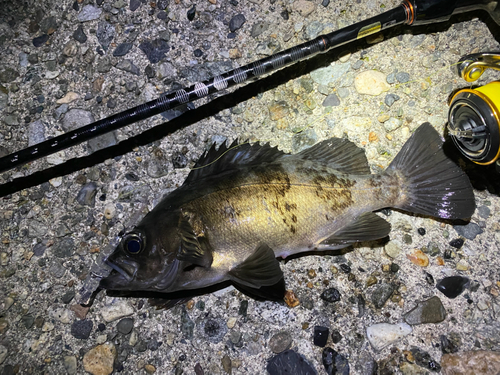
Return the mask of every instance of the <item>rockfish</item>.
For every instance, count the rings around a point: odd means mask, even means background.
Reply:
[[[120,243],[106,261],[113,269],[109,276],[101,280],[101,287],[110,291],[167,293],[194,290],[229,281],[249,295],[275,299],[276,293],[267,291],[276,285],[282,298],[284,291],[283,274],[277,259],[304,252],[340,249],[357,242],[377,240],[389,236],[390,224],[372,211],[388,207],[423,215],[446,219],[463,219],[471,217],[475,209],[473,190],[467,176],[443,152],[441,138],[429,123],[425,123],[417,129],[385,171],[375,175],[371,173],[364,151],[345,139],[331,138],[296,154],[286,154],[268,145],[247,144],[213,147],[202,156],[181,187],[170,193],[132,230],[123,236]]]

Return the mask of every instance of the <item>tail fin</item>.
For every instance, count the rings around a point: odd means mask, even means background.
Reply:
[[[402,183],[402,190],[401,199],[394,207],[407,211],[447,219],[463,219],[471,217],[475,209],[475,201],[472,187],[468,178],[460,168],[443,153],[442,146],[443,142],[434,128],[428,123],[423,123],[414,133],[406,143],[387,169],[388,173],[397,173]]]

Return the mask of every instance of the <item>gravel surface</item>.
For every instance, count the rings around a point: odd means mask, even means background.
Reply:
[[[329,373],[348,374],[397,373],[410,374],[439,373],[445,355],[454,354],[468,363],[470,350],[489,351],[478,362],[500,363],[500,261],[498,255],[500,236],[500,186],[495,170],[460,161],[474,182],[477,209],[468,225],[447,222],[386,210],[380,214],[393,225],[389,241],[361,244],[340,255],[308,256],[281,263],[288,289],[292,291],[287,302],[258,302],[231,288],[204,295],[169,310],[157,310],[144,298],[116,298],[100,293],[90,308],[80,306],[76,299],[93,264],[129,220],[181,184],[200,155],[213,144],[236,139],[269,142],[287,152],[297,152],[329,137],[346,137],[364,149],[374,174],[387,167],[412,132],[427,120],[443,135],[448,111],[447,97],[456,89],[468,86],[454,72],[452,67],[464,54],[500,50],[499,44],[482,18],[464,17],[449,24],[425,28],[403,29],[374,35],[283,70],[254,83],[192,103],[2,174],[0,184],[15,182],[12,192],[0,199],[0,373],[5,374],[153,374],[238,374]],[[212,0],[115,0],[38,0],[0,2],[0,154],[5,155],[231,69],[398,6],[398,1]],[[488,71],[478,82],[479,86],[500,78],[498,72]]]

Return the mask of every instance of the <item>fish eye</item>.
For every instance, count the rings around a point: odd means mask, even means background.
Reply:
[[[144,241],[142,236],[138,233],[129,233],[123,238],[122,243],[123,248],[129,253],[132,254],[137,254],[141,252],[144,247]]]

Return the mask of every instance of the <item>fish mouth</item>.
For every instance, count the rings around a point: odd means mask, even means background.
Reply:
[[[122,259],[110,259],[110,257],[104,261],[108,266],[112,268],[111,273],[100,281],[100,286],[106,289],[120,289],[125,288],[131,284],[135,278],[138,268],[138,263],[132,260]]]

